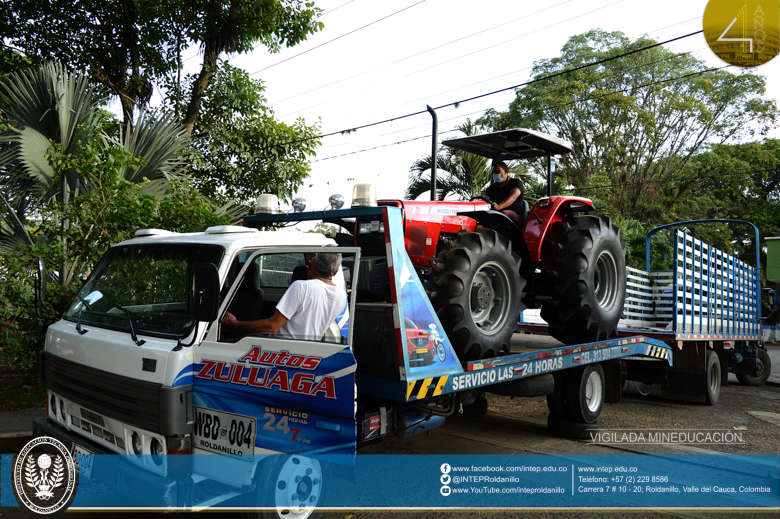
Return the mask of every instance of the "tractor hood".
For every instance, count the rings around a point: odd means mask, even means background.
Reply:
[[[530,158],[568,154],[572,151],[571,143],[548,134],[528,129],[513,129],[443,141],[443,144],[456,149],[496,160],[532,159]]]

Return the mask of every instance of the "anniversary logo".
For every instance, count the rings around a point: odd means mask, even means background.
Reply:
[[[13,487],[15,496],[20,503],[32,511],[41,514],[50,514],[68,506],[77,486],[76,467],[72,456],[65,446],[56,439],[48,437],[39,437],[28,442],[16,457],[13,468]]]
[[[780,52],[778,41],[780,34],[780,5],[777,1],[757,0],[745,0],[737,2],[730,0],[709,0],[703,16],[703,30],[708,46],[723,61],[739,67],[754,67],[765,64],[774,58]]]

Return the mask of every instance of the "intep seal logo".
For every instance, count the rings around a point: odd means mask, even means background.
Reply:
[[[743,67],[753,67],[762,65],[773,59],[779,53],[780,23],[780,2],[776,0],[709,0],[703,16],[703,31],[710,49],[722,60],[732,65]]]
[[[77,485],[75,464],[72,456],[64,445],[56,439],[48,437],[38,437],[27,443],[16,458],[13,469],[13,487],[17,500],[32,511],[41,514],[50,514],[56,512],[69,504],[74,494]]]

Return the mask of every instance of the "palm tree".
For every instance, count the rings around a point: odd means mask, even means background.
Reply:
[[[467,152],[442,148],[437,155],[437,170],[445,174],[437,178],[437,200],[443,200],[450,195],[455,195],[461,200],[468,200],[482,195],[491,182],[492,165],[487,158]],[[414,162],[410,170],[409,178],[410,182],[405,194],[406,199],[415,199],[423,193],[430,191],[430,172],[432,163],[431,156],[427,155]],[[525,164],[511,161],[508,165],[510,177],[520,178],[524,183],[528,183],[532,177],[528,173]],[[481,127],[468,119],[462,124],[456,128],[466,136],[471,136],[481,134]]]
[[[5,117],[5,126],[0,138],[0,184],[8,199],[3,202],[11,212],[0,211],[0,246],[6,250],[20,243],[32,241],[22,223],[47,200],[59,199],[66,211],[70,198],[90,189],[89,179],[80,178],[77,172],[60,169],[56,161],[49,160],[55,148],[64,155],[76,154],[97,136],[105,147],[121,146],[134,157],[145,157],[145,165],[135,168],[125,168],[120,176],[131,182],[149,181],[144,191],[158,197],[164,196],[168,180],[173,176],[181,174],[185,165],[181,158],[188,141],[184,128],[169,118],[156,120],[141,112],[132,133],[120,133],[118,139],[106,134],[108,116],[100,107],[102,91],[90,83],[87,77],[71,73],[57,63],[47,63],[39,69],[11,74],[0,85],[0,109]],[[67,280],[67,264],[60,265],[61,281]],[[67,218],[61,225],[68,227]]]

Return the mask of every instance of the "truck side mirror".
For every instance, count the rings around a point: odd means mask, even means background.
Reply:
[[[212,322],[217,318],[219,307],[219,278],[217,268],[214,264],[209,263],[198,264],[195,268],[195,285],[196,307],[196,317],[198,321]]]
[[[776,312],[778,309],[778,297],[776,292],[773,288],[763,287],[762,292],[763,300],[767,303],[771,312]]]

